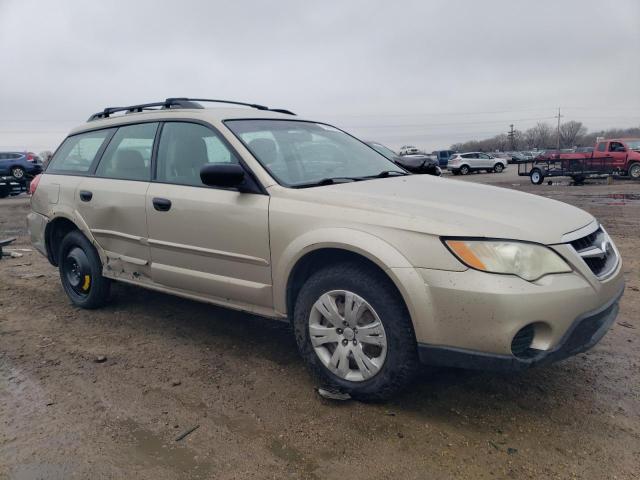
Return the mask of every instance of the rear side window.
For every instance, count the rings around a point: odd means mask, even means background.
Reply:
[[[219,164],[238,163],[237,159],[218,134],[211,129],[199,124],[183,122],[166,122],[163,127],[158,149],[157,164],[157,180],[163,182],[197,186],[203,186],[200,177],[200,169],[207,164]]]
[[[59,148],[51,160],[47,172],[84,173],[88,172],[98,152],[106,139],[114,129],[105,129],[107,130],[94,131],[71,136],[66,139]]]
[[[112,138],[103,155],[96,171],[96,176],[108,178],[130,180],[150,180],[151,158],[154,138],[158,127],[158,123],[145,123],[120,127]]]
[[[598,144],[597,150],[600,152],[604,152],[606,148],[606,143],[604,142],[602,142]]]

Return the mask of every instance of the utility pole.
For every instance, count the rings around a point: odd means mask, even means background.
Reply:
[[[560,151],[560,120],[562,117],[560,109],[560,106],[558,109],[558,114],[556,118],[558,119],[557,126],[557,153],[561,152]]]
[[[515,150],[515,145],[514,147],[515,141],[515,137],[514,126],[512,123],[510,126],[510,130],[507,135],[509,139],[510,146],[510,150],[513,151]]]

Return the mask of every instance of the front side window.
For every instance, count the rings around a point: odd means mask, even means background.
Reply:
[[[163,127],[158,150],[156,179],[161,182],[198,186],[203,186],[200,176],[200,169],[207,164],[220,164],[239,163],[237,158],[222,140],[218,134],[211,129],[199,124],[182,122],[167,122]]]
[[[107,129],[74,135],[69,137],[64,141],[50,161],[47,172],[71,172],[84,173],[88,172],[98,152],[105,140],[111,133],[114,129]]]
[[[291,187],[311,186],[328,179],[354,181],[378,176],[384,172],[392,172],[405,173],[395,164],[365,144],[334,127],[314,122],[258,119],[260,120],[229,120],[224,123],[244,144],[258,160],[280,184]]]
[[[618,142],[610,142],[609,151],[614,152],[624,152],[625,150],[624,146],[622,143]]]
[[[109,143],[101,159],[96,172],[96,176],[108,178],[128,180],[150,180],[151,162],[153,143],[158,123],[145,123],[141,124],[124,126],[119,128]]]

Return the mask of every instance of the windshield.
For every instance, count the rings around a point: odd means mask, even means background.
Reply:
[[[394,160],[392,159],[398,155],[395,152],[381,144],[371,142],[367,144],[376,150],[376,151],[390,160]]]
[[[629,149],[632,150],[640,150],[640,140],[627,140],[626,143]]]
[[[336,128],[325,124],[302,121],[276,120],[226,120],[225,124],[244,144],[258,160],[280,184],[291,187],[312,186],[314,184],[333,183],[332,179],[343,181],[359,180],[370,177],[376,177],[390,171],[404,173],[399,167],[365,144]]]

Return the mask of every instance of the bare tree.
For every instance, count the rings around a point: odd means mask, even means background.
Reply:
[[[553,129],[547,122],[538,122],[535,126],[527,130],[525,134],[530,147],[537,148],[549,148],[553,143]]]
[[[586,135],[587,131],[586,127],[583,126],[582,122],[572,120],[561,124],[560,127],[560,140],[561,146],[566,148],[570,148],[577,145],[579,139],[585,135]]]

